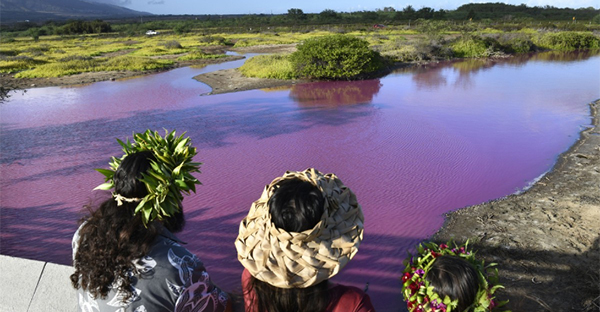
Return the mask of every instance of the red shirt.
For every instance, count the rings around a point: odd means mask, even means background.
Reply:
[[[330,302],[325,312],[375,312],[369,296],[363,291],[356,287],[337,284],[332,284],[329,288]],[[250,290],[250,279],[251,275],[245,268],[242,275],[242,285],[246,312],[257,312],[254,307],[250,307],[250,303],[255,299],[254,291]]]

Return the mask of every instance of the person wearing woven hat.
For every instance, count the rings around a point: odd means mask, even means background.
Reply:
[[[246,311],[257,312],[298,311],[356,311],[365,312],[374,311],[369,296],[359,288],[331,283],[329,279],[337,274],[356,254],[363,236],[363,213],[354,193],[341,182],[334,174],[323,174],[315,169],[311,168],[301,172],[287,172],[265,187],[261,197],[252,204],[248,216],[241,221],[238,236],[235,243],[238,254],[238,259],[245,268],[241,278]]]
[[[96,169],[105,175],[107,181],[96,189],[113,190],[112,197],[103,202],[95,209],[90,209],[90,216],[83,220],[73,239],[73,264],[76,271],[70,276],[73,287],[78,289],[79,310],[88,312],[121,311],[141,312],[160,311],[231,311],[231,301],[228,295],[213,284],[202,262],[185,248],[182,243],[173,233],[181,230],[185,224],[181,207],[182,193],[195,192],[195,185],[201,183],[190,174],[199,171],[199,164],[191,161],[197,150],[190,146],[189,138],[176,137],[174,132],[168,133],[163,137],[156,132],[134,133],[134,143],[119,141],[125,153],[121,158],[113,157],[110,164],[111,170]]]

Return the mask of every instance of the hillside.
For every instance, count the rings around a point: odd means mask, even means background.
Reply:
[[[29,21],[57,20],[78,19],[93,19],[97,18],[102,19],[131,17],[145,15],[152,15],[149,13],[136,11],[114,5],[78,0],[4,0],[0,2],[0,22],[5,23],[30,20]]]

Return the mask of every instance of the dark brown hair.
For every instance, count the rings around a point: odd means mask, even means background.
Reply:
[[[268,202],[271,218],[275,226],[290,232],[301,232],[314,227],[320,220],[324,212],[324,198],[320,190],[309,182],[298,179],[287,179],[278,183],[275,191]],[[249,304],[259,312],[313,311],[318,312],[325,311],[329,303],[328,280],[324,281],[318,284],[305,288],[296,288],[286,289],[276,287],[252,277],[249,282],[250,286],[250,291],[254,291],[256,300]]]
[[[479,278],[476,270],[469,262],[459,257],[453,256],[441,256],[436,258],[425,278],[427,279],[434,288],[436,292],[442,299],[447,296],[454,300],[458,300],[457,311],[463,311],[473,304],[479,288]]]
[[[77,289],[81,288],[87,291],[95,298],[106,298],[111,286],[115,281],[121,281],[119,290],[126,293],[124,302],[132,295],[131,288],[131,281],[128,276],[128,272],[136,272],[133,260],[146,256],[149,252],[153,242],[160,233],[163,226],[160,222],[151,222],[145,227],[140,214],[133,215],[138,202],[125,202],[119,207],[114,199],[110,198],[102,203],[96,210],[89,206],[85,207],[90,211],[90,215],[85,221],[79,232],[79,239],[77,252],[74,257],[74,263],[75,271],[70,277],[73,287]],[[127,198],[141,198],[147,195],[146,185],[139,180],[150,167],[150,162],[155,160],[151,152],[138,152],[127,156],[121,163],[114,176],[115,192]],[[176,218],[180,218],[181,223],[171,219],[169,224],[165,223],[165,227],[181,227],[183,220],[182,214]]]

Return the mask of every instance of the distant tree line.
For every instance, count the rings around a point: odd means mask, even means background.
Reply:
[[[26,31],[28,35],[30,35],[35,38],[40,36],[49,35],[64,35],[87,34],[95,34],[112,32],[113,31],[110,23],[100,20],[93,20],[89,21],[81,20],[71,20],[60,24],[50,21],[46,22],[40,26],[34,23],[28,23],[30,22],[14,24],[10,30],[17,31]],[[6,26],[1,30],[8,30]]]
[[[420,19],[425,20],[464,21],[468,20],[475,21],[482,20],[525,21],[571,21],[574,16],[576,20],[600,22],[600,10],[591,7],[575,9],[569,8],[558,8],[551,6],[537,7],[529,7],[525,5],[513,5],[501,3],[465,4],[455,10],[438,10],[428,7],[416,8],[409,5],[399,11],[392,7],[387,7],[373,11],[339,12],[328,8],[318,13],[305,13],[299,8],[289,8],[287,14],[255,14],[232,16],[211,15],[191,16],[184,20],[176,21],[176,32],[185,32],[192,29],[204,27],[248,27],[306,25],[335,24],[391,24],[404,23]],[[148,23],[146,29],[174,29],[173,21],[154,21]]]
[[[427,7],[416,8],[409,5],[400,10],[390,7],[386,7],[373,11],[339,12],[328,8],[318,13],[304,13],[301,8],[290,8],[286,14],[213,15],[187,15],[177,16],[173,15],[144,17],[137,20],[130,20],[110,23],[98,20],[92,21],[70,21],[60,24],[53,22],[47,22],[41,26],[34,23],[0,24],[0,31],[30,31],[26,35],[60,35],[114,32],[124,33],[128,35],[142,34],[149,29],[171,29],[176,33],[185,33],[194,29],[216,27],[242,27],[254,29],[259,27],[313,25],[346,24],[398,24],[411,23],[416,20],[465,21],[479,21],[483,20],[504,21],[586,21],[600,24],[600,10],[591,7],[574,9],[570,8],[557,8],[552,6],[534,7],[529,7],[523,4],[515,5],[500,3],[473,3],[463,5],[454,10],[437,10]]]

